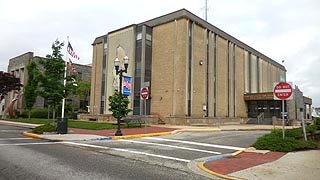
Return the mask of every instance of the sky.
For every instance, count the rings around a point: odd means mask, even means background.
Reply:
[[[7,71],[8,60],[27,52],[34,52],[34,56],[44,56],[51,53],[51,44],[57,39],[66,42],[68,36],[75,52],[80,56],[80,60],[75,63],[90,64],[92,60],[92,44],[95,38],[122,27],[133,24],[137,24],[168,13],[184,8],[204,19],[205,0],[163,0],[159,1],[145,0],[79,0],[75,1],[57,0],[1,0],[0,13],[0,71]],[[285,66],[287,70],[287,80],[298,86],[305,96],[312,98],[314,107],[320,107],[320,4],[319,0],[215,0],[208,0],[208,6],[207,21],[231,35]]]

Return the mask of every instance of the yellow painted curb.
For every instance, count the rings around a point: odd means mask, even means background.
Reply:
[[[236,156],[245,150],[239,150],[237,151],[233,153],[232,152],[232,156]]]
[[[23,135],[26,136],[34,138],[41,139],[41,136],[37,134],[28,132],[24,132]]]
[[[199,168],[204,171],[215,176],[226,179],[233,180],[246,180],[244,179],[231,176],[229,176],[217,173],[210,170],[205,167],[204,166],[204,162],[200,162],[197,164],[198,168]]]
[[[168,132],[153,133],[143,134],[128,135],[124,136],[112,136],[112,140],[125,139],[138,138],[145,137],[160,136],[171,135],[183,132],[200,132],[217,131],[221,131],[221,129],[178,129],[180,130],[175,130]]]
[[[112,136],[112,140],[125,139],[137,138],[146,137],[157,136],[161,136],[170,135],[178,133],[177,131],[173,131],[169,132],[165,132],[157,133],[141,134],[132,135],[122,136]]]
[[[219,131],[223,131],[220,129],[214,128],[216,129],[185,129],[177,130],[175,131],[182,132],[204,132]]]

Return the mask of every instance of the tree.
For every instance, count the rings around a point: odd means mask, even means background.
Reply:
[[[108,98],[109,102],[109,107],[110,105],[109,111],[113,112],[112,113],[112,116],[116,118],[116,119],[120,119],[124,117],[130,112],[132,111],[132,110],[128,108],[129,101],[128,97],[121,94],[121,103],[119,107],[119,103],[120,99],[119,93],[116,89],[114,93],[114,94]]]
[[[82,101],[87,101],[88,97],[90,94],[91,85],[90,82],[81,80],[78,81],[78,86],[76,92],[76,93],[79,97],[81,102]]]
[[[1,71],[0,72],[0,95],[2,96],[7,95],[8,92],[15,90],[15,91],[19,91],[22,86],[21,82],[20,84],[20,79],[15,77],[12,74]]]
[[[38,88],[40,73],[38,69],[37,70],[37,65],[33,60],[27,67],[28,75],[28,79],[25,88],[24,96],[26,104],[26,108],[29,110],[28,114],[29,120],[30,118],[31,110],[35,102],[38,95]]]
[[[40,64],[44,67],[44,71],[40,77],[40,86],[41,88],[39,92],[40,95],[48,100],[48,104],[53,108],[53,119],[55,119],[55,114],[58,106],[62,101],[62,100],[66,95],[64,90],[65,90],[63,83],[65,62],[62,57],[61,50],[64,45],[64,43],[60,43],[57,39],[52,45],[52,53],[51,55],[47,55],[45,59],[40,60]]]

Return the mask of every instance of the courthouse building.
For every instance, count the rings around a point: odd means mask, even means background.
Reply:
[[[273,82],[286,81],[286,71],[285,67],[253,48],[186,10],[182,9],[175,12],[168,14],[137,24],[130,25],[96,38],[93,43],[93,53],[90,108],[90,113],[95,115],[102,114],[110,114],[108,98],[118,87],[118,77],[115,73],[114,62],[115,58],[123,59],[124,56],[128,56],[129,60],[128,72],[124,74],[132,78],[131,84],[130,107],[133,115],[157,115],[166,122],[175,124],[206,123],[214,121],[218,118],[238,122],[253,117],[257,117],[261,111],[265,111],[265,117],[280,116],[281,102],[269,98],[272,94]],[[140,88],[149,81],[149,98],[146,102],[146,112],[144,112],[143,102],[140,98]],[[258,107],[262,107],[259,112]]]

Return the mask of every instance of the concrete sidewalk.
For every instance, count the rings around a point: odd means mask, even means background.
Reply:
[[[282,180],[299,180],[303,179],[308,180],[318,180],[320,176],[320,150],[311,150],[307,151],[291,152],[286,154],[279,159],[274,161],[245,169],[232,173],[228,174],[228,176],[241,178],[242,179],[267,180],[271,179]]]

